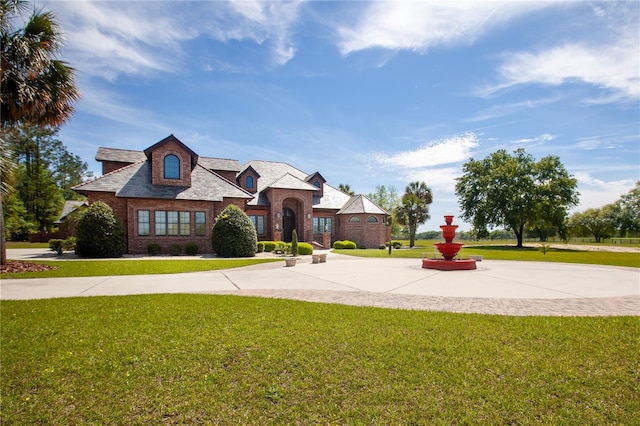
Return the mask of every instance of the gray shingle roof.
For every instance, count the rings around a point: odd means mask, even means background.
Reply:
[[[148,160],[130,165],[107,174],[92,181],[74,187],[73,189],[80,192],[96,191],[101,192],[115,192],[116,196],[128,198],[145,198],[191,200],[220,201],[224,198],[234,198],[251,199],[253,196],[215,173],[199,165],[192,170],[192,187],[180,187],[152,185],[151,168]]]
[[[98,161],[107,161],[127,163],[135,163],[146,159],[144,152],[131,150],[102,147],[99,147],[98,151],[95,158]]]
[[[277,179],[273,182],[268,185],[268,188],[288,189],[297,190],[318,191],[318,188],[294,176],[287,172],[286,174]]]
[[[87,206],[89,205],[88,201],[74,200],[66,200],[59,218],[55,223],[62,223],[66,218],[70,214],[82,206]]]
[[[151,171],[144,152],[120,149],[100,147],[95,160],[130,163],[128,166],[81,185],[74,187],[78,192],[93,191],[114,192],[120,197],[221,201],[223,197],[248,199],[248,205],[270,205],[265,190],[272,188],[313,191],[313,209],[322,209],[339,210],[338,214],[355,214],[359,213],[388,214],[363,195],[351,197],[324,182],[322,196],[318,193],[317,188],[306,181],[317,174],[324,179],[318,172],[308,174],[284,162],[253,160],[240,167],[237,160],[206,157],[199,157],[198,164],[192,172],[192,188],[151,185]],[[253,196],[210,170],[241,172],[251,168],[261,177],[257,180],[257,193]]]
[[[112,148],[100,147],[95,158],[98,161],[108,161],[126,163],[135,163],[146,160],[147,157],[143,151],[138,151]],[[229,171],[238,172],[240,169],[238,160],[207,157],[199,157],[198,164],[200,164],[206,168],[212,170]]]
[[[379,207],[365,196],[360,194],[352,197],[342,208],[337,214],[359,214],[363,213],[372,214],[387,214],[389,213]]]
[[[315,190],[318,190],[313,185],[306,183],[307,179],[315,174],[309,174],[283,162],[277,162],[257,160],[253,160],[241,166],[242,172],[251,166],[260,176],[257,187],[257,197],[247,203],[250,205],[270,205],[264,191],[275,184],[286,175],[289,175],[308,185]],[[313,194],[313,209],[332,209],[337,210],[343,207],[350,197],[348,195],[325,183],[323,186],[323,196]]]

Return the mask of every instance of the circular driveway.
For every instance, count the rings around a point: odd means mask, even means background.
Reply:
[[[484,261],[478,263],[478,269],[471,271],[441,271],[422,269],[420,259],[377,259],[352,257],[329,253],[327,263],[312,264],[310,257],[302,257],[295,267],[285,267],[283,262],[227,270],[179,274],[39,279],[3,279],[0,285],[0,299],[13,299],[165,293],[199,293],[248,295],[354,305],[423,310],[512,315],[567,315],[590,316],[613,315],[640,315],[640,270],[632,268],[541,262],[501,261]],[[37,254],[28,255],[17,250],[8,250],[9,259],[34,259]]]

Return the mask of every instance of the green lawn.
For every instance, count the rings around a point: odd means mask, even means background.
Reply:
[[[188,260],[176,258],[167,260],[149,260],[145,259],[135,260],[90,260],[56,261],[41,261],[33,262],[55,267],[57,269],[38,272],[29,272],[9,274],[3,274],[2,278],[42,278],[65,277],[105,276],[128,275],[165,274],[204,271],[235,268],[264,263],[283,261],[282,259],[272,258],[220,259],[188,259]]]
[[[144,296],[79,298],[0,302],[2,368],[0,372],[2,406],[0,424],[26,424],[385,424],[636,424],[640,408],[640,364],[636,355],[640,352],[640,318],[631,317],[576,318],[546,317],[515,317],[419,312],[230,296],[196,295],[156,295]]]
[[[640,253],[628,253],[597,251],[586,251],[548,248],[545,255],[538,247],[527,247],[519,249],[512,246],[496,245],[474,245],[470,243],[463,247],[459,255],[463,258],[472,255],[482,255],[484,259],[554,262],[593,264],[609,265],[613,266],[640,267]],[[436,251],[432,241],[428,244],[423,244],[413,249],[404,249],[392,250],[391,257],[404,258],[420,258],[424,255],[432,257]],[[337,253],[348,255],[363,257],[390,258],[387,250],[373,249],[357,249],[355,250],[333,250]]]

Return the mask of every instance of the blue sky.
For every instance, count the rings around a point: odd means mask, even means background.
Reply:
[[[377,185],[393,186],[401,194],[408,182],[422,180],[434,191],[431,218],[420,230],[439,229],[444,213],[459,214],[454,185],[463,163],[471,158],[480,159],[499,149],[524,148],[536,158],[555,154],[578,180],[581,203],[577,211],[610,203],[631,189],[640,177],[640,2],[538,1],[419,1],[415,2],[313,1],[279,2],[168,1],[106,2],[37,2],[37,6],[55,12],[67,40],[59,56],[77,69],[77,82],[83,97],[72,120],[61,129],[60,136],[71,152],[82,157],[97,176],[101,173],[94,157],[99,146],[142,150],[172,133],[202,156],[238,159],[241,164],[252,159],[285,161],[309,173],[319,171],[331,185],[348,184],[358,193],[371,193]],[[457,220],[463,230],[470,226]]]

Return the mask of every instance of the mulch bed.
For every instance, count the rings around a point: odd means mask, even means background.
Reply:
[[[31,272],[37,272],[56,269],[56,268],[52,266],[46,265],[23,261],[8,261],[6,265],[0,265],[0,274],[18,273]]]

